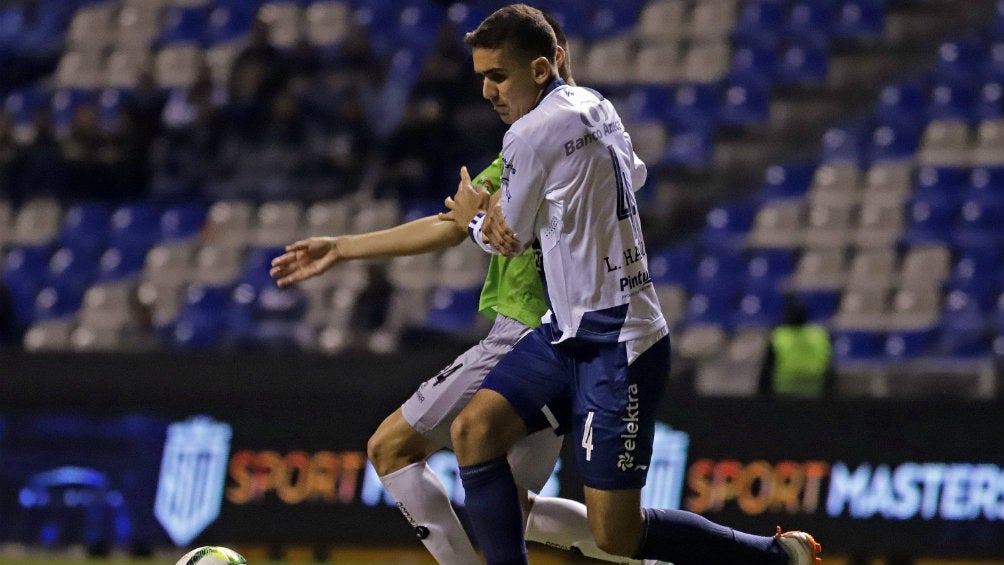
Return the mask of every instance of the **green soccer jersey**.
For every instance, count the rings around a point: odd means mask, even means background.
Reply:
[[[533,249],[527,249],[522,255],[512,258],[507,258],[500,255],[492,255],[484,286],[480,296],[479,311],[493,320],[498,312],[531,327],[540,326],[540,320],[547,309],[543,287],[535,262]],[[484,170],[475,177],[473,184],[482,186],[490,193],[495,193],[501,185],[502,161],[501,155]]]

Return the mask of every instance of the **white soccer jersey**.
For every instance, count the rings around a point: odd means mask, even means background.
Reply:
[[[633,150],[630,139],[613,105],[591,89],[568,86],[559,80],[547,91],[537,107],[515,122],[505,135],[502,152],[504,167],[501,183],[503,217],[524,246],[538,240],[543,261],[544,279],[550,310],[542,319],[554,332],[556,342],[572,338],[610,343],[635,339],[665,331],[666,325],[651,281],[634,192],[645,180],[648,171]],[[471,238],[489,252],[496,251],[481,240],[482,215],[470,223]]]

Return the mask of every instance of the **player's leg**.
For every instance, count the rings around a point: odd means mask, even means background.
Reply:
[[[629,559],[604,552],[598,548],[589,526],[585,505],[578,501],[552,497],[532,496],[530,500],[530,508],[526,521],[525,538],[529,541],[577,552],[588,557],[608,562],[631,565],[644,565],[641,561]],[[518,487],[537,493],[541,491],[552,473],[560,455],[563,438],[549,428],[531,434],[517,442],[508,452],[508,460]]]
[[[513,349],[487,376],[481,388],[453,422],[451,433],[460,466],[460,474],[466,493],[466,510],[488,565],[526,564],[527,560],[523,531],[523,516],[518,500],[518,491],[506,453],[514,443],[531,431],[557,426],[567,412],[568,385],[563,365],[539,328],[518,342]]]
[[[425,462],[429,455],[449,444],[449,426],[455,416],[477,390],[489,369],[507,352],[527,328],[514,320],[499,316],[488,335],[480,342],[457,358],[454,363],[420,385],[417,391],[396,411],[383,422],[368,442],[368,454],[385,487],[394,499],[402,513],[416,529],[419,538],[438,563],[450,565],[466,565],[480,561],[441,483]]]
[[[676,565],[705,565],[709,563],[744,563],[750,565],[787,565],[791,559],[779,536],[754,536],[714,523],[699,515],[687,511],[641,509],[640,496],[651,457],[656,405],[661,395],[669,366],[668,337],[649,345],[650,339],[618,344],[617,348],[601,348],[594,358],[583,357],[577,364],[581,388],[575,397],[573,435],[576,441],[576,459],[583,476],[590,526],[600,548],[610,553],[672,562]],[[793,538],[788,542],[801,543],[803,538]]]

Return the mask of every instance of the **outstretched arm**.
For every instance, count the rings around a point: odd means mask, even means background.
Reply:
[[[276,280],[278,286],[283,288],[324,273],[338,263],[349,260],[421,254],[457,245],[466,237],[466,231],[451,221],[444,221],[435,216],[429,216],[384,230],[352,235],[315,237],[299,241],[287,246],[285,253],[273,259],[270,276]]]

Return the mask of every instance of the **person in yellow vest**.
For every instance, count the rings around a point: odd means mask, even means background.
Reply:
[[[791,396],[813,398],[828,396],[833,392],[834,378],[831,338],[827,329],[821,325],[809,323],[807,309],[803,301],[796,296],[788,295],[785,301],[781,324],[773,330],[760,378],[760,392],[765,395]]]

